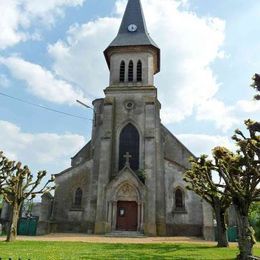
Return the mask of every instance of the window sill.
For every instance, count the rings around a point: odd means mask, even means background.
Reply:
[[[174,209],[173,212],[175,214],[188,214],[187,210],[184,208],[176,208],[178,209]]]
[[[84,211],[84,209],[80,207],[73,207],[69,210],[72,211],[80,212]]]

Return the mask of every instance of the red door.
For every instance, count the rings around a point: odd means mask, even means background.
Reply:
[[[118,201],[117,206],[117,230],[128,231],[137,231],[137,222],[138,224],[137,217],[137,203],[135,202],[122,201]]]

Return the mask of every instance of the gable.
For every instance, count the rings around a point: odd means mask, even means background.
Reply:
[[[120,192],[121,188],[126,186],[131,187],[130,190],[135,190],[138,198],[138,200],[143,199],[145,195],[146,190],[145,186],[131,169],[127,167],[124,167],[120,172],[117,177],[116,177],[107,185],[106,190],[106,195],[108,200],[115,200],[120,196]]]

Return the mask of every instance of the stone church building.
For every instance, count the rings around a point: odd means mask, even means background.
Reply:
[[[202,236],[208,225],[208,215],[200,198],[192,192],[186,190],[182,175],[189,167],[189,157],[194,155],[161,123],[160,114],[161,105],[157,97],[157,89],[154,85],[154,75],[160,72],[160,49],[151,38],[148,33],[140,0],[129,0],[126,9],[119,31],[116,37],[104,52],[110,75],[109,85],[104,91],[105,97],[93,101],[94,113],[92,136],[91,140],[72,159],[70,168],[56,175],[56,188],[53,205],[52,220],[55,224],[57,232],[80,232],[92,234],[104,234],[119,231],[134,231],[151,236],[179,235]]]

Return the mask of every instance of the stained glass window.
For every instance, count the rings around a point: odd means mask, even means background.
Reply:
[[[139,145],[140,139],[139,134],[136,128],[130,123],[124,127],[120,135],[119,154],[119,170],[123,169],[123,166],[124,168],[126,162],[126,158],[124,157],[128,152],[131,156],[130,161],[130,165],[131,169],[135,171],[139,169]]]
[[[79,207],[81,207],[82,201],[82,189],[80,188],[78,188],[75,193],[75,197],[74,206]]]
[[[179,189],[177,189],[175,193],[175,205],[176,209],[179,209],[184,208],[183,198],[183,194],[181,190]]]

